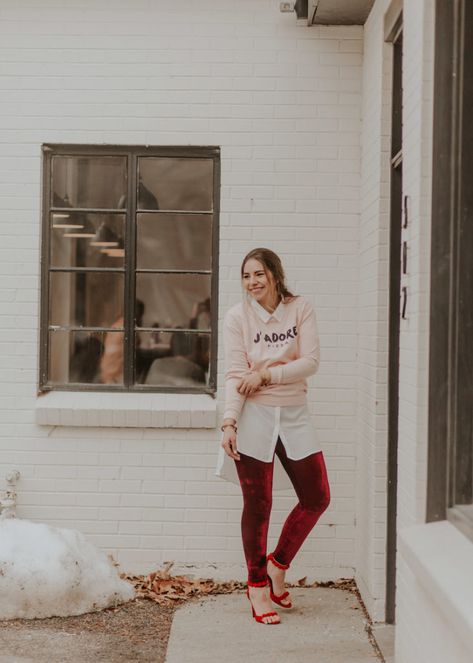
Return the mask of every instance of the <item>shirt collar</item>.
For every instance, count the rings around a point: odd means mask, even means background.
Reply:
[[[251,300],[251,304],[254,310],[258,316],[262,321],[266,323],[273,317],[279,322],[282,320],[285,306],[283,302],[281,301],[273,313],[269,313],[266,309],[259,304],[256,300],[252,298]]]

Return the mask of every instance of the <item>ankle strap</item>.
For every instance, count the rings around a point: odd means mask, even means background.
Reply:
[[[247,585],[251,587],[263,587],[267,585],[268,584],[268,580],[266,578],[266,580],[258,582],[253,582],[247,581]]]
[[[279,563],[274,557],[272,552],[267,555],[267,560],[271,560],[272,563],[277,567],[281,569],[286,570],[290,568],[290,566],[288,563],[287,565]]]

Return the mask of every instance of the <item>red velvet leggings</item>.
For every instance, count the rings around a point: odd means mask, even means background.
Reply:
[[[273,552],[274,557],[280,564],[289,565],[322,514],[328,507],[330,500],[330,489],[323,455],[321,451],[299,460],[289,459],[279,437],[275,452],[279,458],[293,485],[299,501],[285,521],[276,547]],[[267,580],[266,564],[268,528],[272,504],[272,490],[274,462],[264,462],[240,453],[240,460],[234,460],[242,489],[243,497],[243,507],[241,525],[243,545],[248,571],[248,582],[261,584]]]

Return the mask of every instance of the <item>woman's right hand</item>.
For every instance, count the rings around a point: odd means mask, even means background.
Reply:
[[[237,435],[235,431],[232,427],[228,426],[229,427],[224,428],[223,434],[223,438],[221,444],[227,455],[232,458],[236,460],[240,460],[240,456],[237,450]]]

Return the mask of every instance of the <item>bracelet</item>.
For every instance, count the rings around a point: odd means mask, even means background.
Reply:
[[[236,433],[237,431],[237,427],[233,424],[225,424],[221,426],[221,431],[224,432],[225,428],[231,427]]]

